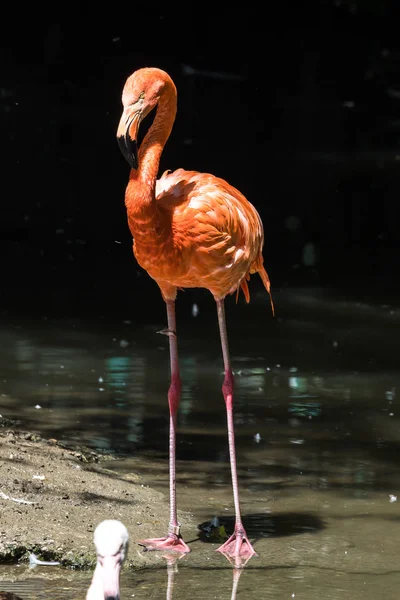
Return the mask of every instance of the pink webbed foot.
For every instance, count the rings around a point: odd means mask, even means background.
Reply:
[[[249,540],[242,525],[236,525],[234,532],[225,543],[216,550],[220,552],[232,563],[230,564],[239,569],[244,567],[252,556],[258,556]]]
[[[144,547],[145,550],[150,551],[161,551],[174,552],[183,554],[187,554],[191,551],[189,547],[183,540],[180,534],[170,533],[166,537],[146,539],[139,542],[139,545]]]

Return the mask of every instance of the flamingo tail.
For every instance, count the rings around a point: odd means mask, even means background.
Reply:
[[[260,265],[257,270],[267,291],[269,295],[271,306],[273,316],[275,316],[275,311],[271,291],[270,279],[264,267]],[[248,304],[250,301],[250,295],[248,286],[247,281],[251,278],[248,272],[240,283],[236,291],[236,304],[238,301],[239,293],[241,289]]]
[[[261,265],[258,271],[258,272],[267,291],[269,295],[271,306],[272,311],[272,315],[275,316],[275,312],[273,300],[272,298],[270,280],[268,275],[266,271],[262,265]]]

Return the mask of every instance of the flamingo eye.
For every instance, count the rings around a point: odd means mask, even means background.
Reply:
[[[144,99],[145,96],[145,92],[143,92],[145,91],[141,92],[138,99],[140,100]]]

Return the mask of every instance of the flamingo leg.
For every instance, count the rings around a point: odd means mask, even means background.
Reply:
[[[168,393],[168,398],[170,417],[169,452],[169,473],[170,495],[170,519],[168,533],[165,537],[141,540],[140,545],[144,545],[147,550],[164,550],[185,553],[190,552],[190,548],[183,540],[180,534],[180,524],[177,519],[176,486],[176,418],[179,405],[181,389],[181,383],[179,369],[176,329],[175,300],[166,300],[167,310],[168,328],[164,333],[168,334],[169,339],[171,374],[171,381]]]
[[[216,301],[223,358],[225,375],[222,389],[226,407],[229,449],[235,514],[235,525],[234,532],[230,538],[221,546],[217,550],[222,553],[238,568],[245,565],[252,556],[256,554],[248,538],[241,519],[236,459],[234,430],[233,413],[233,399],[234,379],[232,371],[230,359],[225,314],[224,299]]]

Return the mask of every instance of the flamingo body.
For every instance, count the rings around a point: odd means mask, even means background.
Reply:
[[[251,273],[259,272],[269,289],[269,281],[263,265],[262,249],[263,243],[263,229],[261,220],[257,211],[238,190],[222,179],[210,174],[179,169],[171,173],[167,172],[156,182],[157,223],[152,229],[139,226],[133,213],[128,212],[128,223],[134,239],[134,253],[138,262],[158,284],[165,299],[175,299],[177,288],[203,287],[208,289],[216,299],[222,299],[242,286],[248,300],[246,280]]]
[[[133,249],[138,262],[158,284],[167,307],[168,328],[165,332],[169,335],[171,371],[171,382],[168,394],[170,417],[170,522],[167,536],[143,541],[147,549],[169,550],[185,553],[191,551],[182,538],[177,517],[175,481],[176,421],[181,389],[176,332],[175,301],[178,289],[200,287],[208,289],[216,301],[225,374],[222,390],[226,406],[229,448],[236,519],[235,530],[232,536],[218,549],[239,567],[255,553],[242,524],[240,512],[235,450],[233,415],[233,376],[230,361],[224,307],[224,297],[242,288],[247,302],[250,298],[247,282],[251,274],[258,272],[270,295],[270,281],[263,265],[262,251],[264,240],[263,226],[258,212],[242,193],[224,180],[211,174],[181,169],[165,173],[157,180],[161,154],[171,132],[177,109],[177,94],[175,85],[167,72],[154,68],[144,68],[134,72],[127,80],[122,93],[123,111],[117,132],[119,146],[131,169],[125,196],[128,224],[134,240]],[[153,109],[157,109],[154,119],[138,150],[137,140],[140,123]]]

